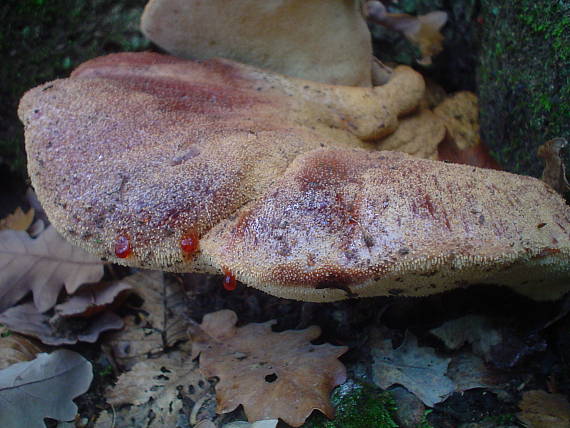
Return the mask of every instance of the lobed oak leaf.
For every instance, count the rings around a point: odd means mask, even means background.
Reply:
[[[55,312],[59,315],[65,317],[76,316],[89,317],[104,310],[112,304],[123,297],[133,289],[132,285],[124,281],[113,281],[104,283],[88,284],[80,288],[76,293],[68,298],[68,300],[55,306]]]
[[[371,350],[373,358],[373,379],[381,388],[386,389],[395,384],[402,385],[430,407],[444,400],[455,391],[455,384],[446,374],[451,359],[437,356],[432,348],[418,346],[417,338],[410,333],[407,333],[403,343],[398,348],[392,349],[392,341],[376,337],[371,344]]]
[[[491,360],[491,354],[494,347],[502,342],[503,338],[502,332],[495,327],[491,319],[480,315],[469,315],[448,321],[429,331],[434,335],[440,339],[449,350],[457,350],[467,343],[476,355],[483,357],[487,362]]]
[[[69,421],[75,418],[77,411],[77,406],[73,403],[72,399],[86,392],[93,377],[91,364],[79,354],[68,350],[59,350],[49,354],[41,353],[32,361],[20,362],[0,371],[0,419],[2,423],[2,428],[46,428],[43,419],[47,417],[61,421]]]
[[[331,418],[334,412],[329,400],[329,395],[332,389],[346,380],[346,370],[337,358],[347,351],[346,347],[325,344],[315,345],[310,343],[320,335],[320,328],[315,325],[304,330],[273,332],[271,328],[275,321],[236,327],[237,317],[233,311],[224,310],[205,315],[201,326],[193,328],[193,356],[200,355],[200,369],[206,377],[217,376],[220,380],[216,386],[217,408],[218,413],[231,412],[241,404],[249,421],[256,421],[280,418],[293,427],[301,426],[315,408]]]
[[[188,340],[186,316],[187,308],[184,291],[181,284],[165,280],[163,273],[158,271],[141,271],[123,279],[122,283],[130,285],[143,300],[143,304],[135,315],[130,315],[125,318],[125,329],[109,335],[107,342],[111,347],[116,361],[124,367],[129,368],[142,359],[160,354],[166,349],[181,341]]]
[[[197,369],[197,364],[192,362],[188,356],[178,352],[173,352],[162,356],[156,359],[149,359],[139,362],[128,372],[122,374],[114,387],[107,392],[106,397],[108,402],[114,406],[116,414],[114,426],[118,428],[130,426],[161,427],[177,427],[178,419],[185,400],[197,401],[204,397],[214,396],[210,392],[210,386]],[[106,427],[105,422],[108,417],[104,413],[97,421],[96,427]]]
[[[0,323],[19,333],[36,337],[45,344],[54,346],[66,344],[74,344],[80,341],[94,343],[102,332],[114,329],[120,329],[123,325],[121,318],[108,310],[89,319],[74,319],[68,320],[61,317],[51,317],[44,313],[40,313],[32,302],[13,307],[0,314]]]
[[[16,230],[25,231],[31,226],[35,215],[35,210],[31,207],[26,213],[19,206],[13,213],[2,219],[0,219],[0,230],[8,229],[12,230]]]
[[[55,305],[60,290],[65,285],[66,290],[70,295],[82,284],[99,281],[103,275],[103,265],[100,259],[71,244],[60,236],[53,227],[49,227],[35,239],[30,238],[28,234],[22,231],[6,230],[0,232],[0,313],[16,303],[30,291],[33,291],[34,303],[40,312],[45,312]]]

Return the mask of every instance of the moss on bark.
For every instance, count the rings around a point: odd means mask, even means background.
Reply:
[[[88,59],[111,52],[138,50],[148,47],[148,43],[138,31],[138,22],[146,0],[124,0],[120,2],[112,0],[3,0],[0,5],[0,18],[2,25],[0,32],[0,55],[2,62],[0,69],[0,167],[9,169],[21,177],[26,176],[22,126],[17,117],[16,112],[19,99],[25,91],[43,82],[67,76],[74,67]]]
[[[537,146],[554,137],[570,138],[570,1],[539,1],[521,0],[510,2],[482,0],[482,12],[483,26],[480,64],[477,74],[480,100],[482,136],[508,171],[539,176],[542,169],[542,163],[536,156]]]

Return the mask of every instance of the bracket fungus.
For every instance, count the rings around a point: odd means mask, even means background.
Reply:
[[[554,190],[537,179],[487,169],[416,158],[403,153],[380,150],[382,138],[398,130],[399,117],[412,111],[420,102],[425,87],[421,76],[408,67],[397,67],[387,84],[375,87],[340,86],[293,78],[222,59],[195,62],[153,53],[122,53],[94,59],[78,67],[69,78],[46,83],[25,93],[18,112],[25,125],[30,178],[54,226],[70,241],[108,260],[127,265],[181,272],[225,272],[231,287],[237,280],[277,296],[310,301],[333,301],[351,297],[389,295],[421,296],[477,283],[505,284],[528,296],[541,299],[557,298],[570,288],[570,209]]]
[[[249,64],[299,78],[349,86],[371,86],[372,70],[375,65],[370,34],[361,10],[360,0],[286,0],[242,0],[230,3],[224,0],[150,0],[146,6],[141,21],[141,30],[153,42],[175,56],[193,59],[205,59],[221,57]]]

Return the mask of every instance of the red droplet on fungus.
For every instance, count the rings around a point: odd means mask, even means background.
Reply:
[[[119,258],[125,258],[129,256],[132,252],[132,248],[131,243],[128,236],[124,235],[118,235],[115,241],[115,255]]]
[[[224,268],[224,273],[223,284],[224,288],[228,291],[232,291],[236,289],[237,285],[237,281],[235,277],[229,270],[225,269]]]
[[[199,239],[196,233],[192,232],[186,233],[188,234],[183,235],[180,241],[180,245],[182,250],[186,255],[190,256],[194,254],[198,250],[199,246]]]

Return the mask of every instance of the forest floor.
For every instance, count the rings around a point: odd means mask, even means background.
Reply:
[[[103,305],[121,319],[126,326],[118,333],[102,321],[94,343],[77,342],[76,337],[100,322],[76,318],[62,327],[54,322],[54,312],[40,322],[52,328],[49,347],[32,340],[33,345],[46,352],[62,349],[74,350],[92,363],[94,378],[88,391],[75,400],[79,408],[75,427],[162,426],[160,412],[177,411],[165,419],[182,427],[199,426],[199,420],[212,422],[201,427],[225,427],[237,420],[247,420],[242,407],[222,415],[216,414],[216,385],[220,377],[202,378],[189,354],[191,340],[187,330],[195,331],[204,316],[227,308],[237,314],[239,327],[276,320],[272,330],[281,332],[319,326],[322,332],[313,343],[347,348],[339,358],[347,371],[347,380],[331,394],[337,417],[331,422],[314,411],[303,426],[329,428],[409,427],[413,428],[570,427],[570,298],[552,302],[534,302],[500,286],[477,286],[423,298],[386,297],[350,300],[336,303],[305,303],[276,298],[239,284],[235,291],[224,290],[221,277],[189,274],[182,275],[146,273],[106,264],[102,282],[116,284],[139,282],[146,284],[147,292],[118,293]],[[34,202],[25,195],[28,187],[23,148],[23,130],[16,116],[17,102],[25,90],[45,81],[67,76],[72,69],[89,58],[108,53],[154,48],[136,29],[144,1],[72,1],[10,0],[0,10],[6,28],[0,40],[0,51],[5,64],[2,68],[2,102],[0,106],[0,182],[0,220],[20,207],[26,212]],[[477,42],[470,39],[464,53],[457,45],[454,65],[425,70],[425,75],[454,90],[476,90],[474,67],[470,76],[466,71],[476,62]],[[1,340],[19,338],[18,329],[4,327],[0,340],[0,355],[8,348]],[[121,384],[123,396],[112,390],[122,376],[124,383],[134,383],[145,393]],[[148,364],[136,376],[126,377],[128,370],[142,363]],[[317,367],[298,383],[311,385],[310,374],[321,375]],[[323,373],[335,364],[323,358]],[[58,302],[74,297],[61,292]],[[167,375],[171,372],[177,374],[170,384]],[[280,399],[295,401],[294,393]],[[37,206],[35,220],[43,218]],[[257,406],[255,402],[246,402],[250,410]],[[46,335],[33,330],[32,337]],[[58,425],[52,420],[46,420],[50,427]],[[265,341],[260,340],[256,346],[262,349]],[[249,379],[239,379],[245,386]],[[281,421],[279,427],[289,426]]]

